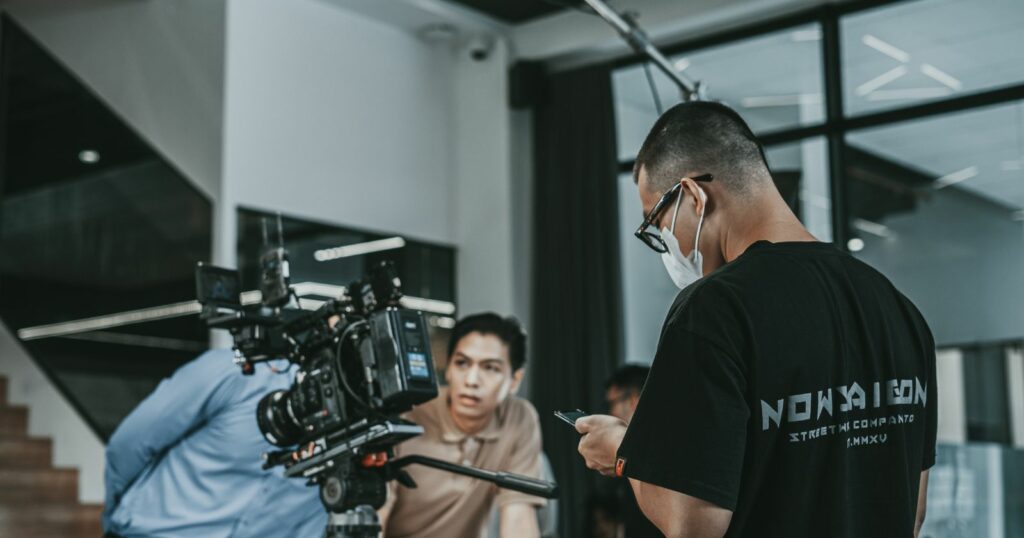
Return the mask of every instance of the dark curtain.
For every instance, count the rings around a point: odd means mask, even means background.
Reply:
[[[530,345],[536,362],[532,370],[532,397],[540,416],[545,449],[561,489],[560,536],[564,538],[584,536],[586,504],[599,476],[586,468],[577,452],[578,436],[569,426],[552,416],[553,411],[579,408],[590,413],[605,413],[604,384],[617,365],[621,354],[621,291],[619,263],[617,184],[618,169],[610,71],[598,66],[548,76],[544,102],[539,105],[534,114],[535,171],[534,202],[533,324]]]

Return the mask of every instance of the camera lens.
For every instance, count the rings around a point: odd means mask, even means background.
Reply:
[[[302,432],[301,425],[297,424],[288,409],[289,401],[289,391],[279,390],[268,394],[259,401],[257,408],[257,421],[259,429],[267,441],[279,447],[285,447],[294,445],[300,441]]]

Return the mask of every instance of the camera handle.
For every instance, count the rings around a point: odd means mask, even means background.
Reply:
[[[394,460],[389,464],[396,468],[400,468],[412,464],[418,464],[442,470],[491,482],[502,488],[550,499],[558,497],[558,489],[557,484],[512,473],[491,471],[461,465],[420,455],[409,455]]]

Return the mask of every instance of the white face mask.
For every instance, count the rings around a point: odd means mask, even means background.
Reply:
[[[679,207],[684,194],[680,192],[673,211],[671,228],[661,228],[660,235],[669,250],[662,254],[662,260],[669,275],[673,282],[679,289],[683,289],[699,279],[703,276],[703,258],[697,247],[704,218],[707,197],[703,190],[698,188],[703,204],[701,214],[698,222],[693,251],[689,256],[684,256],[674,235],[674,228]]]

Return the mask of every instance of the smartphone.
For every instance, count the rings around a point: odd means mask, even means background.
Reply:
[[[576,420],[587,415],[588,414],[578,409],[570,411],[555,411],[554,414],[558,418],[575,427]]]

